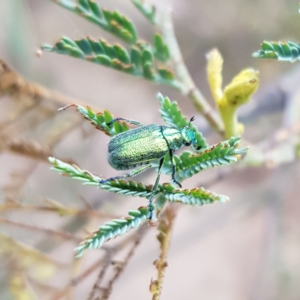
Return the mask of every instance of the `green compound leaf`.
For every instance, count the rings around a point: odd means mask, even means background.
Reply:
[[[210,191],[205,190],[204,188],[184,189],[175,189],[170,185],[164,184],[163,187],[162,191],[165,198],[170,201],[175,202],[180,202],[185,204],[203,206],[201,205],[217,202],[226,203],[224,202],[230,201],[228,197],[224,195],[214,193]]]
[[[141,60],[142,64],[143,71],[144,77],[150,80],[152,80],[155,78],[154,63],[154,56],[150,48],[151,47],[145,47],[142,52]]]
[[[62,37],[53,47],[49,45],[45,45],[41,48],[46,51],[53,52],[78,58],[118,70],[131,74],[135,76],[142,76],[142,71],[137,69],[136,65],[131,62],[130,56],[128,52],[125,48],[118,44],[112,45],[108,44],[105,40],[95,40],[91,38],[85,38],[78,40],[73,40],[67,37]]]
[[[158,70],[158,72],[163,81],[170,82],[171,82],[175,80],[175,76],[173,72],[169,69],[165,67],[163,68],[164,67],[159,67]]]
[[[157,97],[161,105],[160,113],[164,121],[169,124],[169,125],[177,128],[181,128],[189,125],[190,120],[185,117],[182,113],[176,101],[172,102],[170,100],[168,97],[164,97],[160,92],[157,96]],[[205,149],[208,146],[205,139],[202,134],[197,128],[197,127],[192,124],[194,123],[191,123],[190,127],[195,131],[197,140],[197,146],[201,146],[201,149]]]
[[[113,136],[122,132],[126,131],[130,129],[128,125],[124,122],[117,121],[112,124],[113,125],[108,126],[107,123],[108,123],[114,119],[113,115],[108,111],[104,110],[103,114],[102,112],[95,113],[89,106],[85,107],[78,105],[74,104],[70,104],[72,105],[69,105],[59,109],[60,111],[68,108],[74,106],[76,107],[78,112],[83,115],[85,119],[89,120],[96,128],[102,131],[107,135],[109,136]]]
[[[97,25],[101,28],[113,34],[126,42],[131,43],[135,43],[138,38],[136,30],[134,24],[125,16],[116,11],[112,11],[106,10],[98,6],[95,0],[81,0],[77,1],[65,0],[52,0],[52,1],[65,8],[75,13],[93,23]]]
[[[279,61],[287,62],[291,62],[300,61],[300,44],[295,43],[290,41],[285,43],[283,42],[272,42],[264,41],[261,46],[263,48],[252,55],[257,58],[275,59]]]
[[[100,188],[112,192],[119,194],[122,194],[128,196],[149,198],[151,196],[152,192],[152,185],[145,185],[139,182],[135,182],[130,180],[112,180],[114,181],[107,182],[103,184],[100,184]]]
[[[151,5],[144,2],[146,1],[140,0],[132,0],[132,2],[139,11],[153,24],[156,24],[156,7],[153,5]]]
[[[170,57],[168,46],[165,43],[161,34],[157,33],[156,33],[153,38],[154,52],[155,57],[159,60],[163,62],[166,62]]]
[[[89,37],[78,40],[73,40],[67,37],[62,37],[54,46],[48,45],[43,45],[42,49],[46,51],[78,58],[117,70],[137,77],[141,77],[157,83],[171,86],[177,89],[181,88],[180,83],[175,78],[174,74],[169,70],[163,67],[156,69],[154,62],[154,55],[150,46],[146,43],[138,43],[132,46],[129,53],[126,48],[118,44],[111,45],[104,40],[95,40]]]
[[[237,156],[245,153],[248,149],[248,147],[238,149],[240,137],[233,137],[228,140],[215,145],[198,154],[193,154],[188,151],[183,152],[179,157],[175,155],[176,169],[176,174],[177,180],[181,181],[194,175],[205,169],[223,165],[228,165],[232,162],[237,162]]]
[[[117,236],[121,236],[129,231],[133,228],[137,228],[143,224],[147,220],[149,216],[149,211],[147,207],[141,207],[136,210],[129,211],[129,216],[122,219],[118,219],[110,221],[99,227],[99,229],[93,233],[83,241],[81,242],[79,246],[75,248],[76,257],[78,258],[82,256],[84,251],[88,249],[97,249],[102,247],[103,243]]]
[[[122,194],[128,196],[149,198],[152,193],[152,185],[145,185],[141,183],[128,180],[115,180],[107,182],[100,184],[99,182],[105,178],[100,177],[96,176],[89,172],[78,167],[79,166],[69,164],[49,156],[49,161],[52,165],[52,170],[56,171],[65,176],[68,176],[76,180],[83,182],[83,184],[96,186],[102,189],[118,194]]]

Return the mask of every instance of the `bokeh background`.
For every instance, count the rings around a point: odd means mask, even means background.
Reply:
[[[68,232],[82,238],[109,219],[98,216],[65,216],[40,209],[26,209],[25,205],[38,207],[59,204],[67,207],[84,208],[87,202],[98,211],[117,216],[125,216],[129,210],[145,204],[145,200],[114,195],[81,184],[52,172],[46,160],[37,160],[21,153],[12,152],[4,141],[16,139],[35,141],[45,146],[51,145],[55,156],[72,160],[84,169],[110,177],[117,172],[109,167],[106,156],[108,137],[80,118],[73,109],[59,113],[55,110],[63,104],[42,100],[38,102],[2,95],[0,114],[1,147],[0,162],[0,231],[11,238],[11,243],[1,241],[0,248],[0,299],[26,299],[15,291],[29,286],[36,299],[54,299],[53,295],[67,286],[72,278],[97,261],[105,251],[91,251],[85,254],[84,259],[74,264],[73,249],[77,242],[48,232],[39,228]],[[219,174],[217,170],[206,171],[185,182],[183,187],[207,186],[215,192],[230,196],[231,202],[200,207],[181,206],[178,212],[169,254],[162,299],[263,300],[300,299],[300,222],[299,161],[287,158],[287,163],[277,165],[265,163],[255,167],[236,166],[213,185],[209,184]],[[175,29],[185,62],[195,82],[208,100],[212,101],[205,74],[206,54],[212,48],[218,48],[224,57],[224,84],[228,83],[242,68],[251,67],[260,72],[260,87],[251,103],[241,110],[241,119],[246,123],[245,138],[254,148],[270,149],[270,144],[263,144],[282,127],[290,127],[299,122],[299,105],[300,71],[298,65],[252,58],[252,53],[259,49],[263,40],[299,41],[300,16],[298,12],[298,1],[271,0],[183,1],[151,1],[161,9],[172,8]],[[173,89],[129,76],[107,68],[68,57],[45,52],[39,59],[34,52],[44,43],[54,44],[62,35],[76,39],[84,36],[103,37],[112,43],[118,41],[114,37],[48,0],[0,0],[0,57],[25,78],[101,110],[106,108],[115,115],[139,120],[146,124],[161,123],[156,95],[159,91],[178,102],[186,116],[196,116],[196,123],[212,144],[221,139],[212,132],[203,118],[197,114],[190,100]],[[151,228],[138,247],[124,272],[115,284],[110,299],[150,299],[149,280],[156,275],[153,261],[159,256],[159,245],[156,239],[157,231]],[[141,37],[150,40],[154,29],[129,1],[98,1],[99,4],[109,9],[121,11],[134,21]],[[58,268],[52,271],[52,264],[33,259],[26,262],[21,258],[25,253],[11,250],[11,255],[4,250],[15,242],[35,248],[57,262]],[[99,267],[66,294],[62,299],[87,299],[101,268]],[[137,179],[150,184],[156,179],[153,170]],[[7,203],[21,203],[20,209],[6,209]],[[288,156],[291,148],[287,147],[280,155]]]

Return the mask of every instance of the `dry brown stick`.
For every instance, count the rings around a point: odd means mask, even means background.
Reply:
[[[167,257],[170,244],[171,240],[171,236],[173,228],[175,216],[176,216],[175,209],[175,205],[169,205],[164,212],[159,224],[159,230],[160,232],[157,237],[160,244],[161,253],[159,257],[154,263],[155,266],[158,272],[156,280],[151,279],[150,290],[153,295],[152,300],[159,300],[161,293],[163,285],[164,276],[165,270],[167,266]]]
[[[90,295],[88,298],[88,300],[92,300],[95,298],[97,291],[97,290],[101,288],[101,283],[106,273],[106,272],[111,264],[111,251],[107,251],[105,260],[103,266],[103,267],[100,271],[97,279],[90,293]]]
[[[104,258],[99,259],[96,263],[83,272],[83,273],[76,277],[72,279],[68,285],[62,290],[56,293],[51,299],[52,300],[58,300],[65,296],[68,291],[70,287],[73,287],[77,285],[83,280],[87,277],[101,265],[102,265],[105,260],[105,256]],[[126,247],[128,243],[129,243],[133,240],[135,241],[134,245],[135,245],[134,249],[135,249],[138,240],[138,245],[145,234],[149,227],[144,225],[140,228],[136,233],[129,237],[125,240],[112,249],[108,250],[107,248],[102,247],[103,250],[110,251],[114,251],[114,253],[116,253],[120,251]],[[132,248],[124,263],[126,265],[132,254]],[[119,272],[118,276],[119,274],[120,276],[120,270]],[[123,267],[121,271],[124,269]]]
[[[11,181],[6,184],[3,188],[4,195],[6,200],[9,199],[19,199],[21,194],[22,190],[26,184],[28,179],[33,173],[35,171],[38,164],[36,161],[29,161],[26,167],[21,170],[19,170],[13,174],[11,175],[12,179]]]
[[[19,154],[20,154],[36,159],[40,160],[45,161],[47,160],[49,156],[53,156],[53,154],[50,148],[46,145],[42,145],[38,142],[34,140],[31,140],[19,138],[17,139],[8,140],[4,141],[5,147],[6,149]]]
[[[35,101],[28,107],[25,109],[31,109],[36,107],[36,103],[43,99],[56,102],[62,105],[76,103],[86,106],[86,104],[76,99],[73,99],[34,83],[28,81],[15,71],[10,68],[4,60],[0,59],[0,96],[4,94],[10,95],[19,98],[27,97]],[[67,127],[55,134],[52,140],[48,141],[49,147],[43,146],[38,142],[29,140],[11,139],[11,135],[1,137],[1,148],[6,148],[12,151],[28,156],[39,159],[44,160],[51,154],[51,150],[61,139],[66,133],[75,128],[82,123],[81,118],[75,122],[67,122]]]
[[[79,208],[63,206],[58,203],[57,204],[52,201],[49,203],[53,206],[26,205],[22,205],[24,204],[16,202],[9,200],[11,201],[5,202],[7,203],[0,204],[0,212],[3,212],[15,210],[30,211],[30,210],[37,211],[45,211],[57,213],[61,215],[76,216],[86,215],[92,217],[98,218],[101,217],[105,218],[114,219],[120,218],[121,217],[113,214],[105,213],[91,209],[79,209]]]
[[[32,158],[48,162],[48,157],[53,155],[53,148],[64,138],[66,134],[75,129],[82,124],[83,120],[79,117],[76,121],[70,122],[65,122],[65,125],[60,126],[58,132],[58,129],[50,134],[46,135],[45,142],[41,143],[35,140],[31,140],[18,138],[13,139],[9,136],[2,138],[0,145],[0,149],[4,149]],[[76,163],[69,159],[64,159],[65,162],[72,163]]]
[[[66,232],[56,231],[51,229],[45,228],[43,228],[36,226],[26,224],[17,222],[3,218],[0,218],[0,223],[10,225],[19,227],[25,229],[33,231],[46,232],[44,233],[49,234],[60,237],[60,238],[67,239],[75,240],[76,242],[80,242],[81,240],[81,238],[77,237]]]
[[[119,277],[122,273],[127,265],[129,261],[132,257],[136,248],[140,244],[142,239],[145,235],[146,231],[150,228],[147,224],[143,224],[137,231],[135,234],[134,242],[131,247],[128,253],[123,262],[116,262],[115,265],[115,273],[111,280],[109,282],[107,288],[103,289],[103,293],[102,297],[97,298],[97,300],[107,300],[112,292],[112,288],[114,283]]]
[[[102,265],[105,258],[102,258],[97,261],[97,262],[87,269],[82,273],[78,276],[72,279],[68,285],[62,290],[61,290],[54,295],[51,299],[52,300],[58,300],[65,296],[68,292],[70,287],[74,287],[75,286],[87,277],[93,272],[100,266]]]
[[[15,71],[10,68],[6,62],[2,59],[0,59],[0,94],[6,94],[18,97],[26,96],[32,98],[36,100],[42,99],[49,100],[56,102],[60,104],[69,104],[76,103],[85,106],[86,104],[76,99],[68,97],[64,95],[54,91],[35,83],[28,81],[23,77]]]

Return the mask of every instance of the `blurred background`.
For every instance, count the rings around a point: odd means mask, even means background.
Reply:
[[[213,104],[206,78],[206,52],[217,47],[224,57],[224,85],[245,67],[252,67],[260,72],[260,87],[252,102],[241,110],[240,116],[245,125],[244,144],[273,155],[257,166],[237,165],[225,168],[228,172],[219,179],[220,169],[202,172],[183,183],[185,188],[204,186],[217,193],[229,195],[231,202],[198,207],[180,205],[174,229],[161,299],[209,299],[218,300],[265,299],[300,299],[300,222],[299,161],[295,157],[295,140],[299,142],[300,70],[298,65],[252,58],[252,53],[259,50],[262,41],[299,41],[300,16],[298,12],[298,1],[271,0],[183,1],[150,1],[160,9],[172,8],[175,31],[187,66],[195,82],[206,98]],[[85,121],[72,109],[58,113],[56,109],[66,104],[63,97],[39,99],[25,95],[11,95],[2,93],[1,97],[0,124],[0,185],[0,299],[108,299],[91,297],[91,291],[103,267],[101,258],[107,255],[104,250],[86,252],[82,260],[74,261],[73,249],[83,237],[111,218],[125,216],[129,210],[146,204],[145,199],[119,196],[87,186],[51,171],[46,158],[49,154],[66,161],[70,161],[96,174],[113,177],[117,172],[108,165],[106,152],[109,138]],[[218,143],[221,138],[211,131],[203,117],[196,113],[191,101],[177,91],[100,66],[69,57],[45,52],[39,59],[35,53],[43,43],[53,44],[64,35],[74,39],[89,36],[97,38],[103,37],[113,44],[119,40],[49,0],[0,0],[0,58],[26,79],[63,94],[72,102],[89,105],[100,111],[106,109],[118,116],[139,120],[146,124],[161,123],[156,96],[159,92],[178,102],[185,115],[196,117],[196,124],[204,133],[210,143]],[[156,228],[150,228],[119,278],[114,284],[110,299],[150,299],[149,283],[157,275],[153,263],[160,253]],[[154,29],[129,1],[98,1],[99,5],[111,10],[118,10],[133,20],[141,37],[150,41]],[[156,180],[154,170],[142,174],[137,180],[151,184]],[[113,257],[114,261],[124,260],[126,246]],[[88,273],[77,281],[73,280],[88,269]],[[107,246],[117,245],[120,239],[109,242]],[[110,274],[106,274],[105,287],[109,284]],[[164,175],[162,182],[169,182],[169,177]]]

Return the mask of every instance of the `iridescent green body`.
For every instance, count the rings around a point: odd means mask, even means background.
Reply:
[[[165,156],[169,153],[170,160],[172,167],[172,181],[181,187],[180,183],[176,179],[175,164],[173,156],[174,151],[184,146],[188,146],[192,145],[198,151],[196,136],[194,130],[190,128],[190,124],[193,118],[190,121],[189,126],[178,128],[167,126],[154,124],[148,125],[144,125],[136,121],[122,118],[117,118],[108,123],[109,126],[114,122],[122,120],[140,127],[123,132],[113,137],[108,145],[108,160],[111,166],[117,170],[127,170],[139,167],[127,174],[113,177],[101,180],[99,184],[104,184],[109,181],[128,177],[132,177],[140,173],[153,166],[153,162],[159,162],[158,173],[155,183],[153,187],[152,194],[149,200],[149,219],[152,219],[153,213],[153,207],[152,200],[157,190],[161,172]]]
[[[171,150],[176,150],[185,145],[185,141],[184,141],[180,131],[176,128],[166,126],[162,126],[155,124],[150,124],[121,133],[112,138],[108,145],[108,161],[113,168],[117,170],[125,170],[134,168],[161,159]]]

